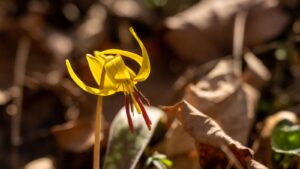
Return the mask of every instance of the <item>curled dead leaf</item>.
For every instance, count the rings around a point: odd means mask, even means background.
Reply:
[[[259,97],[259,92],[251,86],[245,83],[241,82],[239,78],[234,74],[232,67],[234,66],[232,60],[228,59],[223,59],[225,60],[220,60],[218,64],[207,75],[201,79],[194,85],[189,85],[186,89],[184,99],[186,100],[198,109],[215,120],[224,130],[229,135],[233,138],[244,144],[247,142],[249,133],[255,117],[255,108],[257,101]]]
[[[224,153],[228,156],[229,160],[238,168],[242,166],[243,168],[249,167],[253,158],[253,154],[252,150],[242,145],[242,144],[228,136],[216,122],[209,117],[199,111],[194,107],[186,101],[182,101],[171,107],[164,108],[165,112],[174,113],[179,121],[181,122],[184,128],[195,140],[198,148],[199,156],[199,160],[201,167],[206,168],[218,167],[225,168],[228,162],[225,163],[226,159]],[[209,161],[204,161],[203,159],[207,160]]]

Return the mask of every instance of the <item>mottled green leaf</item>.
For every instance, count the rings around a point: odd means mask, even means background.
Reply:
[[[133,122],[135,130],[133,134],[130,131],[127,120],[125,109],[123,108],[119,111],[114,120],[111,127],[109,135],[109,140],[108,147],[104,164],[104,169],[133,169],[137,163],[144,150],[151,138],[153,134],[159,120],[163,113],[160,109],[153,107],[145,107],[152,122],[152,129],[149,131],[147,127],[141,114],[134,113]]]
[[[280,123],[280,124],[275,127],[272,133],[271,140],[272,149],[276,152],[279,153],[291,154],[300,156],[300,125],[293,125],[289,123],[283,122]]]

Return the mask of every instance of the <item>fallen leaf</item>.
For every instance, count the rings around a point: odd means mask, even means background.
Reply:
[[[146,7],[145,3],[142,2],[144,1],[130,0],[102,0],[102,3],[114,14],[120,17],[133,19],[149,25],[154,25],[158,18],[156,18],[153,12]]]
[[[107,11],[104,6],[98,3],[94,3],[87,12],[87,16],[74,32],[75,33],[74,46],[74,52],[78,55],[84,55],[88,49],[92,51],[92,50],[99,49],[99,44],[100,44],[105,40],[107,40],[107,36],[110,32],[107,32],[107,22],[108,16]]]
[[[195,169],[199,169],[197,150],[194,139],[189,135],[179,123],[176,119],[172,124],[170,128],[168,130],[165,136],[164,140],[155,147],[156,151],[162,152],[162,153],[166,154],[168,158],[172,160],[174,165],[170,168],[173,169],[180,169],[184,168]]]
[[[136,165],[144,150],[150,140],[159,121],[163,113],[161,110],[154,107],[145,107],[152,122],[152,129],[149,131],[144,121],[143,117],[135,112],[133,119],[134,129],[135,127],[135,132],[131,134],[128,123],[124,106],[118,113],[114,119],[111,126],[109,136],[108,146],[104,163],[104,169],[108,169],[112,168],[119,169],[133,169]]]
[[[261,0],[257,1],[247,0],[226,1],[213,0],[209,1],[201,1],[184,11],[174,16],[172,16],[166,19],[165,24],[168,30],[165,37],[166,41],[181,58],[188,60],[194,63],[201,63],[230,54],[232,50],[234,19],[240,11],[249,9],[249,13],[247,18],[245,34],[245,46],[254,46],[267,41],[277,36],[287,26],[289,19],[288,15],[282,10],[278,4],[278,0]],[[277,25],[272,27],[268,25]]]
[[[41,157],[43,158],[39,158],[32,161],[25,165],[24,169],[53,169],[57,168],[55,167],[53,159],[48,157]]]
[[[244,144],[248,143],[247,142],[249,133],[255,117],[255,108],[257,101],[259,97],[259,92],[251,86],[247,84],[242,82],[234,73],[232,67],[234,66],[232,59],[223,59],[225,60],[220,60],[218,64],[204,77],[198,81],[195,85],[191,84],[192,85],[187,86],[184,98],[186,100],[194,106],[199,110],[214,119],[224,130],[227,133],[233,138]]]
[[[64,149],[68,151],[75,152],[81,152],[86,150],[92,147],[94,143],[94,128],[93,121],[86,121],[88,120],[81,121],[75,120],[77,121],[71,121],[64,124],[54,126],[52,129],[52,133],[54,134],[56,140],[60,146]]]
[[[229,160],[235,165],[239,167],[250,167],[251,161],[253,158],[253,154],[252,150],[242,145],[242,144],[228,136],[216,122],[209,117],[204,114],[200,112],[194,107],[186,101],[182,101],[173,106],[164,108],[164,110],[170,113],[174,113],[179,121],[181,122],[184,128],[195,140],[198,147],[199,156],[199,160],[201,167],[206,168],[211,168],[218,167],[225,168],[228,162],[224,163],[224,152],[228,156]],[[201,158],[208,159],[210,158],[210,161],[205,161]],[[201,150],[206,150],[206,152],[201,152]],[[211,155],[215,158],[211,158]]]

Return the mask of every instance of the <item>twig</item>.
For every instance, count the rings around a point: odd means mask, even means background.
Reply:
[[[21,138],[20,134],[21,126],[22,108],[23,100],[23,89],[25,78],[26,66],[28,57],[30,50],[30,46],[31,42],[29,38],[29,37],[24,36],[19,39],[19,42],[16,55],[16,59],[14,67],[14,75],[12,93],[13,97],[13,101],[12,105],[15,109],[12,113],[11,134],[11,143],[15,150],[17,149],[17,148],[21,143]],[[18,156],[17,152],[18,151],[14,151],[12,161],[14,166],[18,166]]]
[[[233,49],[234,65],[235,63],[234,70],[235,74],[236,72],[237,77],[240,77],[242,68],[241,67],[242,57],[244,48],[244,44],[245,30],[246,22],[248,14],[248,10],[246,9],[237,13],[234,24],[234,28],[233,43]]]
[[[27,37],[21,37],[19,41],[19,45],[17,51],[15,64],[14,69],[14,76],[13,97],[14,95],[13,103],[16,107],[16,111],[13,115],[12,120],[12,132],[11,137],[13,147],[14,146],[19,146],[21,142],[20,133],[20,128],[22,111],[23,95],[23,89],[25,77],[26,67],[26,65],[29,53],[30,47],[30,39]]]

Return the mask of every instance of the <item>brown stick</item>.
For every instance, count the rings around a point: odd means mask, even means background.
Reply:
[[[11,107],[12,108],[10,114],[12,115],[11,128],[11,141],[12,149],[11,160],[10,160],[12,168],[17,169],[19,168],[19,160],[18,147],[21,143],[21,138],[20,134],[21,126],[22,108],[23,100],[23,89],[25,78],[26,66],[28,57],[30,50],[30,46],[31,42],[29,38],[25,36],[24,36],[19,39],[19,41],[14,68],[14,73],[13,86],[11,92],[12,92],[13,100]]]
[[[244,44],[245,30],[248,13],[248,9],[245,9],[245,10],[238,12],[235,19],[234,26],[233,44],[233,48],[234,66],[234,72],[239,78],[241,74],[241,65],[244,48]]]
[[[15,106],[15,112],[12,113],[12,117],[11,136],[12,145],[14,146],[18,146],[22,143],[21,142],[20,134],[22,109],[23,97],[23,88],[25,79],[26,65],[29,53],[30,47],[30,39],[27,37],[21,37],[19,41],[19,45],[17,50],[16,59],[14,67],[14,79],[13,90],[12,90],[14,98],[13,101],[13,106]]]

